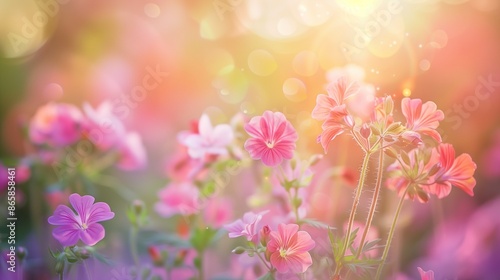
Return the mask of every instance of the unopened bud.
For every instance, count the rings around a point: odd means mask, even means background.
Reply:
[[[152,260],[154,265],[159,267],[164,265],[164,260],[161,251],[155,246],[149,246],[148,249],[149,256],[150,256]]]
[[[61,274],[63,273],[65,264],[64,261],[58,261],[55,266],[55,270],[57,274]]]
[[[139,216],[143,213],[145,206],[144,202],[140,200],[134,200],[132,203],[132,205],[134,212],[137,215],[135,216]]]
[[[28,253],[26,248],[22,246],[18,247],[17,251],[17,255],[20,261],[22,262],[24,260]]]
[[[239,246],[232,250],[232,253],[236,254],[240,255],[238,254],[242,254],[247,250],[243,247]]]
[[[261,229],[260,234],[260,241],[262,245],[262,246],[266,247],[270,237],[270,233],[271,231],[268,225],[266,225]]]

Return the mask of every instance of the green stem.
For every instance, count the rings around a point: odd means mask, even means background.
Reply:
[[[378,199],[380,192],[383,174],[384,152],[382,148],[379,151],[379,159],[377,176],[376,183],[368,215],[363,233],[356,256],[356,259],[359,258],[364,246],[365,241],[371,225],[376,210]]]
[[[298,196],[298,188],[293,188],[295,192],[295,193],[293,196],[291,192],[292,188],[291,187],[288,191],[288,193],[291,205],[293,209],[294,214],[296,219],[296,223],[299,224],[299,219],[300,221],[298,210],[298,208],[295,204],[295,202]]]
[[[340,255],[342,259],[349,245],[350,237],[357,209],[360,199],[365,180],[368,168],[368,165],[371,154],[368,150],[365,154],[362,165],[360,177],[358,183],[356,190],[355,196],[351,210],[349,218],[348,225],[345,237],[345,240]],[[335,276],[339,276],[342,268],[342,264],[341,262],[337,264],[334,274]]]
[[[381,274],[387,257],[395,231],[398,219],[408,190],[410,186],[409,184],[406,188],[399,201],[395,215],[393,220],[391,226],[388,236],[387,242],[383,252],[381,262],[378,267],[375,279],[377,280],[380,279]]]
[[[258,257],[263,263],[270,272],[271,272],[272,269],[262,256],[261,256],[259,252],[255,250],[255,252]]]
[[[139,260],[136,243],[137,235],[137,228],[136,226],[132,226],[131,229],[129,241],[130,244],[129,245],[131,250],[131,254],[135,265],[137,270],[138,270],[140,265]]]
[[[204,280],[204,272],[203,265],[204,267],[203,260],[203,251],[200,251],[199,254],[199,269],[198,267],[199,275],[199,280]]]

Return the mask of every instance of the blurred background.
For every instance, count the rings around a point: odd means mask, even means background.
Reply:
[[[324,92],[329,75],[337,71],[355,71],[364,82],[373,85],[376,96],[392,95],[397,105],[404,96],[434,101],[446,115],[439,128],[445,142],[453,144],[458,153],[469,153],[477,164],[475,196],[471,198],[457,190],[441,202],[435,199],[425,205],[407,203],[394,249],[395,261],[401,278],[417,279],[416,266],[436,270],[437,280],[460,275],[459,279],[494,279],[500,272],[500,169],[500,4],[498,0],[273,0],[207,0],[201,1],[133,0],[0,0],[0,155],[4,166],[33,152],[26,142],[26,126],[39,107],[50,102],[71,103],[80,108],[85,101],[95,106],[105,100],[126,108],[128,113],[121,121],[141,135],[148,158],[148,167],[142,171],[114,173],[127,189],[151,205],[157,200],[156,191],[166,183],[165,164],[176,151],[178,144],[174,137],[179,131],[189,129],[190,122],[207,113],[214,123],[227,123],[237,112],[252,118],[266,110],[282,111],[299,132],[298,150],[303,156],[323,152],[316,140],[322,125],[310,117],[317,95]],[[321,163],[319,169],[335,166],[342,166],[356,173],[362,160],[357,147],[341,137]],[[316,217],[332,225],[335,215],[345,215],[351,203],[341,204],[342,197],[326,201],[318,199],[312,203]],[[46,221],[35,221],[26,210],[24,224],[18,228],[18,238],[30,244],[32,255],[41,257],[37,267],[48,267],[44,257],[46,246],[39,246],[28,224]],[[142,85],[147,74],[158,83],[138,99],[132,99],[134,87]],[[103,193],[98,201],[107,201],[117,213],[128,204],[109,193]],[[328,189],[329,182],[317,179],[318,189]],[[17,207],[28,208],[31,200],[27,197]],[[109,224],[119,232],[119,222]],[[342,193],[351,198],[349,189]],[[381,212],[390,207],[383,204]]]

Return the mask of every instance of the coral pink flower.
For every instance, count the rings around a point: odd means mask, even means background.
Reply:
[[[54,212],[54,214],[48,218],[48,222],[53,225],[60,226],[53,230],[53,236],[64,246],[75,246],[80,239],[87,245],[92,246],[104,238],[105,234],[105,228],[97,222],[109,220],[114,217],[114,213],[110,211],[109,204],[102,202],[94,203],[94,197],[88,195],[82,196],[75,193],[69,196],[69,200],[74,209],[76,210],[76,214],[68,207],[64,205],[59,205]]]
[[[328,150],[329,143],[335,138],[344,132],[345,128],[353,125],[354,121],[347,110],[344,103],[346,99],[355,94],[359,91],[360,87],[358,83],[350,80],[343,76],[330,84],[327,89],[328,95],[321,94],[317,96],[316,105],[312,113],[313,118],[320,121],[324,121],[322,125],[323,131],[319,139],[326,154]]]
[[[477,183],[473,176],[477,166],[476,166],[469,154],[462,154],[455,159],[455,151],[452,145],[442,143],[437,149],[439,156],[440,169],[434,177],[435,184],[425,187],[427,191],[436,195],[440,198],[447,196],[451,191],[452,186],[455,186],[461,189],[469,195],[474,196],[473,189]]]
[[[83,104],[83,108],[86,118],[85,134],[92,142],[97,147],[102,150],[106,150],[119,143],[125,136],[126,131],[124,124],[112,113],[113,105],[109,102],[102,102],[96,109],[92,108],[90,104],[86,103]]]
[[[278,112],[265,111],[262,116],[257,116],[252,118],[249,123],[245,125],[245,129],[252,138],[249,139],[245,142],[244,147],[249,153],[253,160],[257,160],[261,159],[264,164],[268,166],[277,166],[285,159],[291,159],[296,146],[295,143],[298,138],[296,131],[291,124],[282,113]]]
[[[161,190],[160,189],[159,195],[160,201],[155,204],[155,209],[158,214],[163,217],[167,218],[177,214],[185,215],[189,215],[197,213],[199,209],[199,191],[196,186],[190,183],[186,182],[177,184],[173,183],[170,184]]]
[[[434,280],[434,272],[432,270],[426,271],[425,271],[419,267],[418,266],[418,270],[420,274],[421,278],[421,280]]]
[[[230,224],[223,226],[229,232],[228,234],[230,238],[234,238],[242,236],[246,237],[248,241],[256,242],[258,237],[259,228],[258,227],[259,223],[262,219],[263,215],[264,215],[268,212],[266,211],[258,213],[248,212],[247,211],[244,215],[242,219],[239,219]]]
[[[227,124],[220,124],[213,127],[208,116],[204,114],[201,117],[198,123],[198,129],[197,133],[191,133],[185,137],[182,138],[181,143],[188,147],[188,154],[193,158],[204,158],[211,155],[227,155],[227,146],[233,141],[234,135],[231,126]]]
[[[62,104],[50,103],[39,108],[32,119],[29,126],[29,137],[32,142],[39,145],[62,146],[73,144],[81,138],[84,119],[82,114],[75,106],[68,104]]]
[[[117,167],[123,170],[128,171],[137,170],[145,167],[147,162],[147,158],[145,149],[139,134],[134,132],[131,132],[126,134],[120,145],[118,148],[119,159],[118,157]]]
[[[271,255],[270,256],[270,263],[276,268],[279,273],[286,273],[289,271],[296,273],[304,273],[312,264],[312,259],[308,251],[312,250],[315,246],[315,244],[308,232],[302,231],[298,231],[299,226],[295,224],[280,224],[278,227],[278,231],[272,231],[271,234],[270,240],[267,245],[267,249]]]
[[[441,136],[436,130],[439,125],[439,122],[444,119],[444,115],[441,110],[437,110],[437,105],[433,102],[429,101],[423,104],[422,105],[422,100],[418,99],[403,98],[401,104],[402,113],[406,118],[407,122],[406,127],[410,130],[421,134],[430,136],[434,139],[439,143],[441,143]]]

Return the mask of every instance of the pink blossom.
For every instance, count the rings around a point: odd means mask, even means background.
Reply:
[[[297,133],[291,124],[282,113],[278,112],[265,111],[262,116],[257,116],[252,118],[249,123],[245,125],[246,132],[252,137],[245,142],[244,147],[249,153],[252,159],[257,160],[261,159],[264,164],[268,166],[277,166],[285,159],[291,159],[296,146],[295,143],[297,141],[298,137]]]
[[[419,267],[418,266],[418,270],[420,274],[421,278],[421,280],[434,280],[434,272],[432,270],[426,271],[425,271]]]
[[[247,211],[244,215],[242,219],[239,219],[230,224],[223,226],[230,233],[228,234],[230,238],[234,238],[242,236],[246,237],[248,241],[256,242],[258,237],[259,227],[258,229],[259,223],[262,219],[263,215],[264,215],[268,212],[266,211],[258,213],[248,212]]]
[[[145,167],[147,163],[147,158],[145,149],[139,134],[135,132],[128,132],[118,148],[118,152],[119,158],[118,157],[117,167],[123,170],[129,171],[134,170],[140,169]]]
[[[473,190],[476,184],[476,180],[473,176],[477,167],[468,154],[462,154],[455,158],[455,151],[452,145],[443,143],[436,149],[439,156],[439,164],[440,168],[434,177],[435,183],[425,188],[427,191],[436,195],[440,198],[447,196],[451,191],[452,186],[455,186],[461,189],[469,195],[474,196]]]
[[[232,205],[230,200],[221,198],[213,198],[208,201],[203,213],[205,221],[212,227],[216,228],[220,228],[224,224],[228,222],[232,217]]]
[[[126,131],[122,122],[113,114],[112,110],[113,108],[111,102],[102,102],[96,109],[92,108],[90,104],[86,103],[83,104],[83,108],[86,118],[85,134],[92,142],[97,147],[102,150],[106,150],[120,143],[125,136]]]
[[[158,214],[163,217],[167,218],[177,214],[185,215],[189,215],[197,213],[199,209],[199,191],[196,186],[187,182],[182,183],[172,183],[168,185],[159,192],[160,201],[155,204],[155,209]]]
[[[59,226],[53,230],[52,235],[64,246],[75,246],[80,239],[87,245],[92,246],[104,238],[105,234],[105,228],[97,222],[109,220],[114,217],[114,213],[110,211],[109,204],[102,202],[94,203],[94,197],[88,195],[82,196],[76,193],[69,195],[69,200],[76,212],[76,214],[68,207],[64,205],[59,205],[54,212],[48,219],[49,224]]]
[[[68,104],[49,103],[39,108],[32,119],[29,126],[29,137],[32,142],[39,145],[62,146],[73,144],[81,138],[84,119],[82,114],[75,106]]]
[[[271,255],[270,256],[270,263],[276,268],[279,273],[286,273],[289,271],[296,273],[304,273],[312,264],[312,259],[308,251],[312,250],[315,246],[315,243],[307,232],[303,231],[299,231],[299,226],[295,224],[280,224],[278,227],[278,231],[272,231],[270,240],[267,245],[267,249]]]
[[[431,101],[425,102],[423,105],[421,99],[417,99],[403,98],[401,104],[402,113],[406,118],[407,122],[406,127],[410,130],[421,134],[426,135],[431,137],[439,143],[442,142],[440,134],[436,130],[439,125],[439,122],[444,119],[444,115],[442,111],[437,109],[437,107],[435,103]]]
[[[313,174],[307,163],[302,162],[298,160],[287,160],[282,163],[278,169],[274,169],[270,180],[274,187],[280,186],[286,188],[290,188],[292,185],[296,187],[304,187],[308,186],[311,181]]]
[[[182,139],[181,143],[188,147],[188,154],[193,158],[204,158],[211,155],[227,155],[227,146],[232,142],[234,137],[232,129],[228,124],[220,124],[213,127],[209,118],[207,115],[203,114],[198,123],[198,129],[197,133],[191,133]]]

